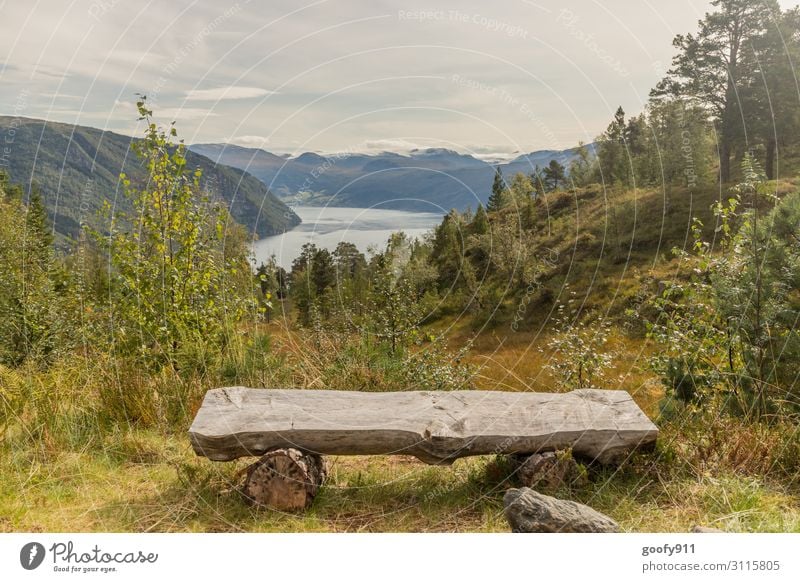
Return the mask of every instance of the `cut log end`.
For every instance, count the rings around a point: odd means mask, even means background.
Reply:
[[[523,486],[536,489],[556,490],[565,487],[569,488],[584,486],[588,481],[586,469],[579,465],[573,457],[571,449],[551,452],[537,453],[530,455],[511,455],[510,459],[518,479]]]
[[[256,506],[290,512],[304,510],[310,506],[326,476],[325,461],[321,456],[307,453],[291,448],[274,450],[266,453],[256,462],[248,467],[242,491],[246,498]]]

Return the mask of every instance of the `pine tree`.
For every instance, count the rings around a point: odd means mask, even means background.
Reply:
[[[742,112],[739,92],[745,80],[758,75],[758,70],[749,70],[749,65],[758,67],[757,63],[744,58],[746,53],[756,39],[764,33],[774,17],[781,13],[777,0],[714,0],[710,3],[716,8],[718,12],[709,13],[699,22],[700,30],[695,34],[677,35],[672,44],[679,50],[666,76],[650,94],[655,98],[670,96],[694,101],[710,111],[716,123],[718,132],[721,182],[729,182],[731,178],[731,156],[737,143],[744,138],[742,120],[748,117],[747,112]]]
[[[751,50],[744,51],[741,62],[742,69],[752,76],[743,80],[742,86],[738,91],[742,109],[746,114],[748,146],[759,145],[763,146],[765,172],[768,179],[780,178],[778,164],[797,143],[800,132],[800,109],[797,105],[798,98],[795,74],[796,64],[800,59],[800,7],[785,12],[771,23],[766,32],[751,43]]]
[[[530,178],[534,186],[534,191],[536,197],[543,195],[546,191],[544,179],[544,172],[537,163],[534,170],[530,176]]]
[[[329,251],[323,248],[319,250],[313,260],[311,276],[317,295],[322,295],[328,289],[334,285],[336,278],[333,261]]]
[[[50,264],[52,260],[52,252],[53,238],[52,231],[48,226],[47,213],[38,188],[34,185],[31,192],[26,214],[25,247],[34,259],[43,267]]]
[[[584,186],[588,184],[591,178],[592,170],[592,161],[590,151],[581,140],[576,151],[577,157],[570,162],[569,169],[569,174],[572,184],[576,186]]]
[[[560,185],[566,181],[566,172],[564,166],[554,159],[553,159],[544,170],[544,179],[548,189],[552,191],[558,189]]]
[[[46,223],[46,214],[38,196],[35,192],[29,207],[23,204],[22,189],[0,179],[0,262],[4,270],[0,280],[0,364],[18,365],[28,358],[48,358],[53,352],[65,313],[53,279],[55,267],[51,246],[52,242]]]
[[[488,218],[485,210],[482,204],[478,204],[478,208],[472,221],[470,224],[470,228],[471,234],[482,235],[489,231],[489,225]]]
[[[615,113],[614,118],[605,131],[598,139],[598,159],[601,178],[605,183],[612,184],[619,182],[625,182],[628,175],[628,156],[626,138],[627,125],[624,110],[620,105]]]
[[[499,210],[504,206],[506,186],[502,173],[498,166],[495,171],[494,179],[492,187],[492,193],[487,202],[487,210],[490,212],[495,212]]]

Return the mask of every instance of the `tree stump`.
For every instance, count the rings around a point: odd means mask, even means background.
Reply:
[[[519,455],[512,456],[512,462],[516,464],[516,475],[523,486],[531,488],[542,488],[553,491],[564,487],[578,487],[586,484],[588,480],[585,470],[575,461],[570,450],[563,450],[553,452],[535,453],[529,456]]]
[[[300,511],[310,506],[326,476],[326,467],[322,456],[302,452],[293,448],[274,450],[266,453],[256,462],[248,467],[242,493],[255,505],[285,511]]]

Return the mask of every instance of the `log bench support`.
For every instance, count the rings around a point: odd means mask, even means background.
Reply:
[[[255,505],[289,512],[300,511],[309,507],[313,501],[327,474],[325,462],[321,456],[303,452],[292,447],[268,452],[247,468],[242,492],[249,501]]]

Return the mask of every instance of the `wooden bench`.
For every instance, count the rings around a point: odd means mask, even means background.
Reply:
[[[234,387],[209,390],[190,428],[190,440],[196,453],[215,461],[228,461],[245,456],[262,456],[248,471],[243,491],[256,502],[284,509],[299,509],[310,504],[326,474],[322,455],[413,455],[425,463],[447,465],[461,457],[491,454],[530,454],[571,448],[576,456],[604,464],[617,462],[636,448],[654,444],[659,431],[625,391],[587,389],[564,393],[504,392],[489,391],[417,392],[374,393],[318,390],[281,390]]]

